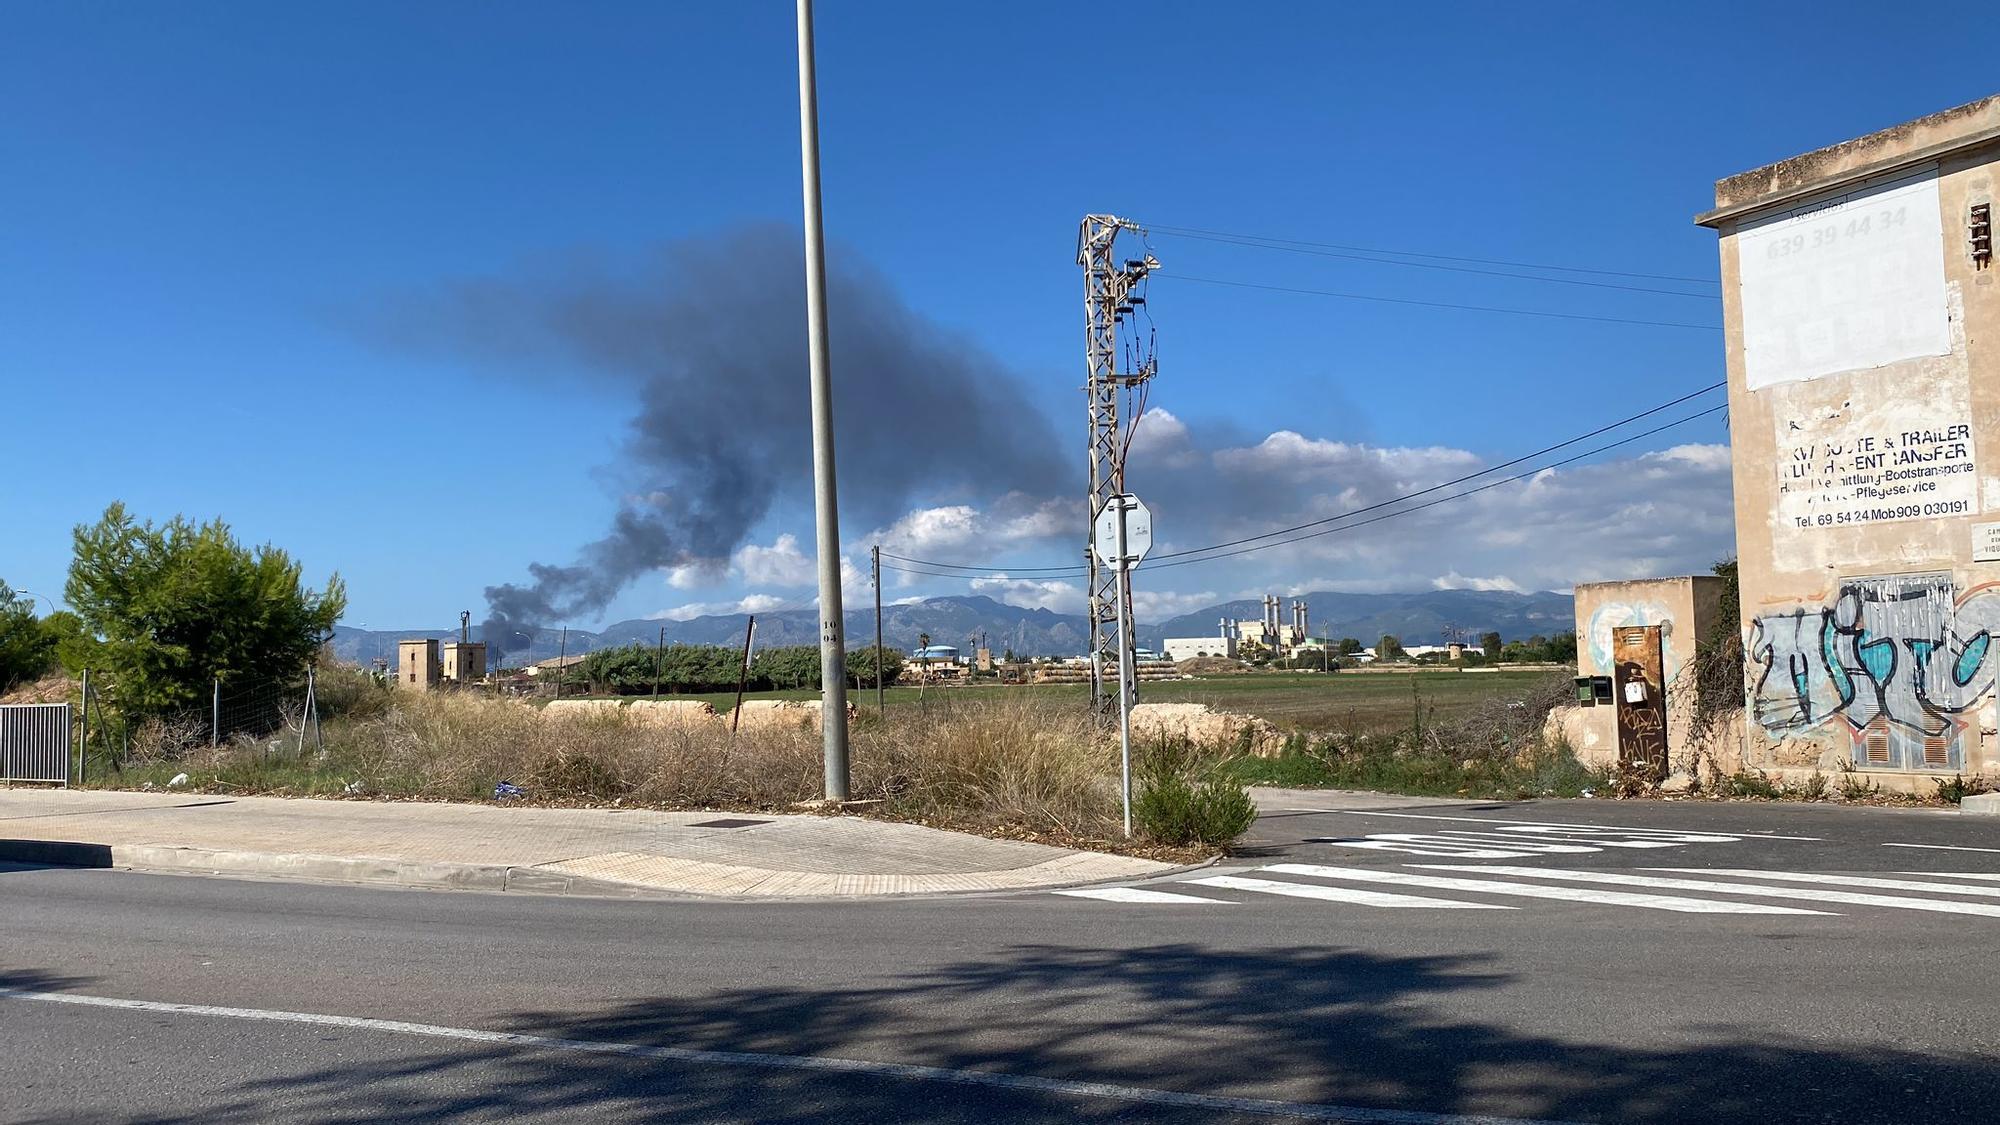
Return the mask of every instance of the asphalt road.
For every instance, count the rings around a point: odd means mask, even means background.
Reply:
[[[1970,1122],[2000,1115],[2000,1025],[1991,993],[2000,909],[2000,877],[2000,823],[1932,812],[1694,803],[1534,802],[1268,814],[1227,865],[1138,887],[1138,902],[1053,894],[857,903],[648,902],[412,891],[91,870],[0,869],[0,1036],[0,1121],[221,1121],[286,1120],[1154,1121],[1351,1120],[1423,1124],[1447,1115],[1614,1122]]]

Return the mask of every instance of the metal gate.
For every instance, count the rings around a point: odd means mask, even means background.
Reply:
[[[69,703],[0,705],[0,782],[44,782],[68,784],[70,764],[71,708]]]
[[[1661,628],[1656,625],[1619,627],[1613,631],[1614,683],[1620,768],[1660,780],[1668,773],[1668,755]]]

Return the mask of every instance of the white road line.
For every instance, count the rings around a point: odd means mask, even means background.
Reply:
[[[1346,902],[1375,907],[1404,908],[1483,909],[1515,909],[1511,907],[1490,904],[1385,893],[1364,890],[1229,876],[1214,876],[1188,881],[1197,884],[1311,899]]]
[[[1505,849],[1500,851],[1494,843],[1453,835],[1416,833],[1375,833],[1362,837],[1336,838],[1317,838],[1310,842],[1338,846],[1410,852],[1414,854],[1462,854],[1471,858],[1521,858],[1539,854],[1581,854],[1601,851],[1597,846],[1570,843],[1552,843],[1514,838],[1504,839]],[[1445,853],[1418,850],[1425,847],[1451,849]]]
[[[683,1063],[846,1074],[1025,1091],[1159,1106],[1375,1125],[1557,1125],[1561,1123],[1501,1117],[1429,1113],[1212,1095],[985,1071],[825,1057],[698,1049],[596,1040],[578,1040],[380,1019],[275,1010],[172,1003],[0,987],[0,998],[135,1011],[307,1025],[542,1050],[607,1055]]]
[[[1850,886],[1894,890],[1926,891],[1951,895],[2000,897],[2000,887],[1964,886],[1943,883],[1851,875],[1782,872],[1747,869],[1684,869],[1658,868],[1653,870],[1702,875],[1718,875],[1817,884]]]
[[[2000,880],[2000,874],[1990,873],[1956,872],[1919,872],[1903,871],[1896,874],[1932,876],[1942,878],[1970,879],[1979,880]]]
[[[1823,914],[1829,912],[1666,896],[1477,879],[1431,876],[1395,871],[1344,868],[1307,864],[1277,864],[1262,870],[1330,879],[1384,883],[1440,889],[1699,913],[1760,914]],[[1441,870],[1544,873],[1543,869],[1494,866],[1423,865]]]
[[[1988,853],[2000,853],[2000,848],[1988,848],[1912,843],[1885,843],[1881,846],[1905,848],[1966,851]]]
[[[1452,821],[1493,824],[1515,824],[1547,827],[1610,830],[1640,834],[1692,835],[1713,837],[1726,836],[1733,838],[1816,842],[1822,838],[1779,835],[1765,833],[1732,831],[1724,833],[1702,830],[1639,828],[1612,825],[1530,821],[1485,817],[1461,817],[1427,814],[1392,813],[1368,810],[1326,810],[1352,815]]]
[[[1096,888],[1059,890],[1052,893],[1066,896],[1122,903],[1232,904],[1227,900],[1206,898],[1197,896],[1131,887]]]
[[[1739,883],[1626,875],[1608,872],[1578,871],[1544,868],[1490,866],[1423,865],[1438,870],[1477,871],[1574,881],[1805,900],[1817,902],[1880,906],[1925,911],[2000,917],[2000,904],[1941,902],[1905,897],[1791,887],[1763,886]]]
[[[1688,842],[1734,842],[1734,837],[1718,837],[1711,840],[1687,841],[1656,839],[1634,840],[1612,840],[1596,834],[1586,835],[1573,834],[1575,830],[1550,830],[1558,834],[1550,837],[1547,843],[1567,845],[1558,850],[1582,852],[1596,851],[1607,848],[1657,849],[1682,847]],[[1543,842],[1543,829],[1517,828],[1515,832],[1535,832],[1535,836],[1516,835],[1505,832],[1477,832],[1469,830],[1451,829],[1442,830],[1440,835],[1446,838],[1474,840],[1483,844],[1496,842],[1518,848],[1532,847]]]

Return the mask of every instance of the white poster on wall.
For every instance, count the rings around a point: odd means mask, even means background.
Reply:
[[[1746,379],[1750,389],[1874,367],[1909,358],[1947,354],[1950,348],[1937,172],[1935,164],[1915,174],[1826,197],[1744,224],[1737,236]]]
[[[1776,418],[1778,492],[1777,513],[1781,526],[1798,529],[1840,527],[1891,521],[1959,517],[1978,512],[1978,484],[1968,397],[1962,382],[1948,381],[1940,392],[1916,398],[1889,394],[1866,402],[1850,401],[1814,412],[1779,411]]]

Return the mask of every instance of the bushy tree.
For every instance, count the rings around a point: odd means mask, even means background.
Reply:
[[[756,654],[752,668],[752,679],[772,688],[792,690],[817,688],[820,684],[821,654],[818,645],[808,646],[789,646],[768,649]]]
[[[4,582],[0,580],[0,693],[5,693],[20,683],[37,679],[53,666],[58,633],[35,616],[33,598],[17,593]]]
[[[65,596],[81,621],[83,635],[63,648],[64,663],[83,663],[110,678],[118,705],[132,715],[167,711],[207,699],[213,677],[234,689],[295,680],[325,640],[345,608],[345,588],[337,575],[319,592],[303,584],[301,566],[284,551],[267,544],[251,549],[239,544],[221,520],[199,525],[179,516],[163,525],[134,521],[121,503],[113,503],[96,524],[78,525]]]
[[[656,672],[664,662],[655,663],[659,653],[653,646],[629,645],[592,651],[576,666],[574,679],[585,682],[593,692],[631,694],[651,690]]]
[[[1386,634],[1379,639],[1376,651],[1377,660],[1391,661],[1401,659],[1405,653],[1398,637]]]
[[[875,647],[847,651],[846,666],[850,682],[858,689],[871,689],[875,688]],[[881,650],[883,687],[892,686],[899,680],[905,665],[904,656],[898,651],[885,646]]]
[[[1502,635],[1496,631],[1489,631],[1482,634],[1480,638],[1480,645],[1483,655],[1490,660],[1497,660],[1501,653],[1503,645]]]

